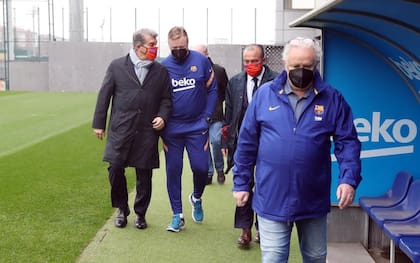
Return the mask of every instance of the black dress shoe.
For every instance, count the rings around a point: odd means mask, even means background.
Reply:
[[[224,184],[225,182],[225,175],[223,171],[217,171],[217,180],[219,184]]]
[[[144,216],[137,215],[135,221],[135,226],[139,229],[145,229],[147,228],[147,224]]]
[[[249,229],[243,229],[242,232],[241,236],[238,238],[237,243],[239,248],[244,249],[249,249],[250,247],[250,242],[252,238],[251,237],[251,230]]]
[[[115,217],[114,224],[116,227],[123,228],[127,225],[127,217],[130,213],[130,212],[129,208],[121,209],[120,207],[117,216]]]

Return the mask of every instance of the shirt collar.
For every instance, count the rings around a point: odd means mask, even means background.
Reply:
[[[293,93],[294,94],[292,89],[288,80],[287,79],[284,89],[286,94],[289,95]],[[310,95],[312,91],[313,93],[313,87],[310,87],[304,94],[303,96],[304,98],[308,98]]]

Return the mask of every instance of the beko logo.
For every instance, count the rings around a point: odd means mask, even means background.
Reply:
[[[195,83],[196,83],[195,79],[191,78],[192,79],[188,79],[185,77],[182,79],[178,79],[180,80],[173,79],[171,80],[173,88],[173,92],[176,92],[189,89],[195,88]]]
[[[414,145],[413,143],[417,136],[417,128],[416,124],[413,120],[404,118],[402,119],[381,119],[381,112],[372,112],[372,119],[358,118],[354,119],[354,124],[356,128],[360,142],[365,143],[386,143],[390,146],[367,150],[361,150],[361,158],[371,158],[375,157],[408,154],[414,153]],[[333,153],[331,156],[334,161],[337,161]],[[400,146],[393,146],[390,144],[396,144],[397,142]]]
[[[358,118],[354,120],[354,124],[358,133],[358,137],[361,142],[380,142],[381,139],[386,142],[392,143],[396,142],[403,143],[411,143],[416,138],[417,134],[417,127],[413,120],[407,119],[402,119],[398,120],[392,119],[386,119],[381,121],[380,112],[373,112],[371,122],[367,119],[362,118]]]
[[[415,153],[414,152],[414,147],[413,142],[417,136],[417,127],[415,121],[408,119],[381,119],[381,112],[373,112],[371,120],[363,118],[358,118],[354,120],[354,124],[358,133],[358,138],[362,143],[367,142],[377,143],[382,142],[395,144],[394,143],[404,144],[401,146],[393,146],[371,150],[366,150],[361,152],[361,158],[365,158]]]
[[[403,58],[400,55],[399,57],[399,61],[394,60],[390,57],[388,57],[407,77],[412,80],[417,79],[415,80],[420,80],[420,65],[415,61],[408,61]]]

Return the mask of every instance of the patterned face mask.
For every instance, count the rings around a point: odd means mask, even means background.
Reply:
[[[152,47],[146,47],[146,49],[147,49],[145,54],[148,60],[154,61],[156,58],[158,50],[158,47],[154,46]]]

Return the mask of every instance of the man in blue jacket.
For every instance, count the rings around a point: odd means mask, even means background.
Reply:
[[[255,186],[253,198],[253,208],[258,216],[262,257],[262,262],[288,262],[289,245],[293,224],[297,227],[301,253],[304,262],[325,262],[327,251],[326,231],[327,225],[327,214],[330,210],[331,164],[330,148],[333,140],[335,154],[340,168],[339,183],[336,193],[339,200],[339,208],[344,208],[352,203],[355,191],[361,180],[360,144],[353,122],[352,111],[340,92],[323,82],[316,68],[321,58],[321,49],[315,41],[298,37],[289,42],[284,48],[283,55],[285,70],[275,79],[259,88],[248,108],[241,127],[234,159],[235,165],[233,169],[234,179],[233,195],[238,206],[245,205],[249,196],[249,182],[253,179],[255,166]]]
[[[171,223],[167,227],[167,231],[178,232],[184,227],[184,221],[181,193],[181,181],[183,165],[183,153],[186,148],[193,174],[193,191],[189,196],[189,200],[192,206],[192,219],[196,222],[202,222],[204,217],[201,198],[207,181],[209,146],[209,140],[208,131],[212,115],[218,98],[216,81],[210,61],[200,53],[188,49],[188,35],[183,27],[173,27],[168,34],[168,42],[171,53],[162,63],[168,70],[171,86],[171,95],[173,103],[173,109],[162,138],[163,139],[166,163],[167,188],[173,215]]]

